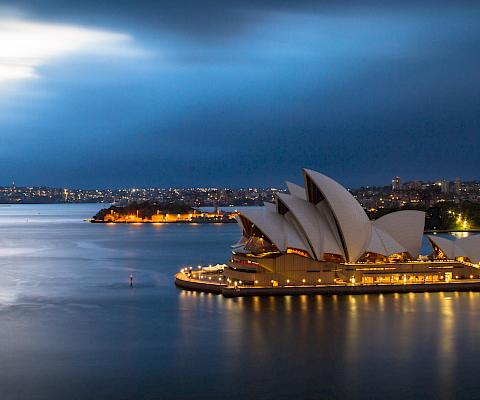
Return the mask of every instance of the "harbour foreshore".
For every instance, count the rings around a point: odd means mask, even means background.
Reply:
[[[372,294],[423,292],[449,292],[480,291],[480,279],[476,279],[456,281],[454,280],[447,283],[377,284],[368,285],[362,284],[343,284],[331,285],[279,286],[275,287],[263,286],[237,286],[227,285],[223,283],[211,282],[189,278],[187,274],[180,272],[175,275],[175,285],[180,288],[188,290],[220,294],[226,297],[271,296],[302,295],[349,295]]]
[[[107,221],[101,220],[97,220],[92,218],[87,220],[89,222],[99,224],[152,224],[156,225],[163,224],[217,224],[234,223],[238,222],[234,219],[211,219],[189,220],[151,220],[147,219],[115,220],[111,220]]]

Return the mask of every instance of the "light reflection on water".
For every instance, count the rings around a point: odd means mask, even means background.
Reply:
[[[223,345],[212,354],[222,353],[221,361],[231,357],[228,368],[255,387],[262,387],[261,393],[286,393],[314,397],[316,392],[320,398],[374,398],[395,397],[451,398],[460,394],[467,398],[475,392],[475,377],[467,368],[473,368],[479,352],[474,342],[480,338],[478,316],[480,300],[479,293],[441,293],[346,296],[312,296],[228,299],[216,303],[217,313],[223,315],[214,333],[194,331],[200,343],[218,339]],[[195,296],[180,295],[180,303],[196,301]],[[283,379],[277,380],[273,377],[280,373]],[[455,383],[459,380],[463,383],[461,388]],[[212,344],[204,344],[211,349]],[[227,381],[233,377],[226,375]],[[232,386],[236,381],[228,381]],[[186,304],[184,310],[190,309]]]
[[[96,212],[97,205],[75,206],[48,206],[8,207],[0,209],[0,333],[0,399],[102,399],[219,398],[329,398],[471,398],[477,396],[476,368],[480,354],[478,347],[480,336],[480,299],[478,293],[448,293],[336,296],[299,296],[227,299],[217,295],[180,291],[172,285],[172,276],[182,263],[193,265],[222,261],[228,256],[228,245],[237,241],[237,225],[168,225],[156,226],[92,225],[80,221]],[[128,276],[132,272],[135,277],[135,288],[128,288]],[[31,214],[40,220],[33,223],[23,221]]]
[[[471,234],[468,232],[453,232],[450,234],[456,238],[462,238],[469,237]]]

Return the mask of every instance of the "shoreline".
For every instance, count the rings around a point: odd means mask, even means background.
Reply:
[[[98,224],[226,224],[237,223],[237,220],[225,221],[222,220],[218,221],[213,220],[211,221],[182,221],[184,220],[176,221],[108,221],[89,219],[88,222]]]
[[[192,291],[212,293],[222,295],[227,298],[240,297],[263,296],[333,295],[387,294],[396,293],[412,293],[435,292],[453,292],[480,291],[480,279],[475,279],[445,283],[424,283],[402,284],[383,284],[361,285],[362,284],[305,286],[259,287],[240,286],[234,287],[221,283],[207,282],[193,279],[189,279],[186,275],[180,272],[175,275],[175,285],[180,289]]]

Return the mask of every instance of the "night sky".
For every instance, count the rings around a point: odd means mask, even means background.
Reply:
[[[405,179],[479,179],[480,111],[480,3],[471,1],[277,1],[273,0],[237,1],[108,1],[0,0],[0,185],[45,185],[66,187],[279,186],[285,180],[301,181],[301,167],[316,169],[350,187],[388,183],[395,174]]]

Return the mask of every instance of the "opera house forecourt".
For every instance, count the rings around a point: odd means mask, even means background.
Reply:
[[[204,267],[185,267],[176,276],[175,282],[177,286],[188,289],[219,293],[228,296],[333,293],[338,294],[427,291],[480,290],[480,235],[454,240],[434,235],[428,236],[434,252],[429,256],[419,256],[424,231],[425,212],[410,210],[393,212],[375,220],[370,220],[365,211],[351,193],[333,179],[312,170],[304,169],[304,187],[287,182],[289,194],[278,192],[275,203],[266,203],[264,207],[254,208],[240,213],[237,218],[243,232],[240,240],[233,246],[231,257],[226,264]]]

